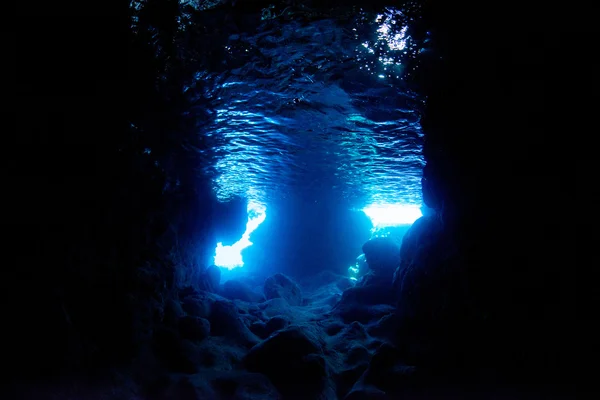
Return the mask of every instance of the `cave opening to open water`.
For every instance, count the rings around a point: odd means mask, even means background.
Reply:
[[[305,5],[287,6],[276,4],[255,8],[260,17],[240,16],[247,24],[227,25],[235,11],[201,1],[182,14],[179,30],[191,30],[196,25],[207,27],[222,24],[226,27],[211,36],[211,58],[205,60],[186,89],[190,95],[205,99],[213,117],[198,132],[207,148],[202,170],[210,179],[218,201],[225,202],[236,196],[244,197],[250,204],[259,204],[275,211],[259,221],[248,215],[247,227],[257,222],[254,233],[247,231],[238,243],[224,246],[215,242],[206,264],[213,263],[227,270],[243,267],[253,273],[283,272],[296,276],[306,276],[325,269],[341,273],[355,259],[371,228],[357,210],[388,207],[387,217],[403,208],[418,210],[422,206],[421,189],[423,135],[419,121],[424,98],[415,91],[410,79],[419,68],[420,55],[427,50],[427,33],[419,32],[420,4],[406,1],[402,6],[381,5],[360,7],[340,4],[331,9]],[[410,224],[421,215],[416,211],[399,223]]]
[[[574,163],[566,143],[575,142],[594,103],[569,91],[574,85],[589,90],[594,72],[589,31],[594,13],[577,12],[582,24],[564,25],[565,6],[556,22],[546,16],[547,7],[513,4],[434,1],[334,0],[138,0],[100,3],[31,1],[19,3],[12,36],[16,100],[8,102],[18,123],[3,158],[4,186],[10,189],[3,219],[8,245],[5,282],[7,339],[14,351],[4,353],[10,382],[6,398],[44,398],[193,399],[239,399],[488,398],[573,398],[571,379],[581,362],[572,353],[587,329],[577,329],[576,275],[581,240],[595,237],[567,223],[588,218],[553,218],[571,197],[591,205],[581,189],[590,187],[593,156]],[[560,50],[568,48],[570,56],[555,60]],[[551,129],[569,133],[554,140]]]

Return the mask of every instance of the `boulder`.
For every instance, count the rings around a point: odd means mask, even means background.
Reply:
[[[211,265],[205,269],[200,276],[198,284],[198,289],[215,293],[219,290],[219,286],[221,277],[221,272],[220,268],[214,265]]]
[[[268,400],[279,400],[281,397],[277,391],[265,376],[260,374],[241,371],[223,371],[207,370],[194,375],[181,377],[177,382],[173,383],[163,398],[174,399],[196,400],[219,399],[224,399],[251,400],[255,399]]]
[[[215,336],[223,336],[235,340],[236,342],[249,347],[255,345],[259,340],[249,329],[243,322],[235,305],[229,301],[219,300],[212,305],[211,314],[209,318],[211,329],[211,334]]]
[[[328,368],[322,353],[324,344],[319,337],[319,333],[306,327],[292,326],[276,333],[263,342],[253,347],[244,359],[244,364],[249,371],[265,374],[284,396],[297,396],[295,398],[312,398],[325,389],[328,375]]]
[[[267,299],[281,298],[286,300],[289,305],[296,306],[301,306],[303,303],[301,290],[298,285],[285,275],[278,273],[266,279],[264,286],[264,294]]]
[[[389,277],[390,282],[395,271],[400,263],[400,243],[395,237],[374,237],[365,243],[362,247],[369,269],[379,276]]]
[[[185,316],[180,319],[178,323],[179,331],[180,336],[184,339],[188,339],[192,341],[201,341],[210,335],[210,325],[209,321],[203,318],[196,317],[190,316]]]
[[[210,315],[211,311],[211,304],[215,301],[207,296],[199,295],[197,296],[189,296],[183,299],[181,303],[181,307],[183,311],[187,314],[195,317],[206,318]]]
[[[247,302],[261,302],[265,300],[264,296],[262,294],[254,292],[250,286],[245,283],[238,280],[233,280],[233,279],[225,282],[222,286],[220,293],[222,296],[231,300],[239,300]]]
[[[163,317],[163,324],[170,326],[175,326],[178,322],[181,317],[185,315],[185,313],[179,300],[174,299],[170,299],[165,302]]]
[[[170,328],[156,328],[153,334],[152,348],[157,358],[169,371],[179,373],[193,373],[197,372],[197,368],[196,359],[197,353],[190,342],[182,340],[178,333]]]
[[[290,323],[288,320],[281,316],[273,316],[267,323],[265,327],[266,335],[270,335],[275,332],[286,328]]]

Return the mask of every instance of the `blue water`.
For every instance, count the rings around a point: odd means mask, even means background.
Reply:
[[[263,9],[260,25],[244,30],[223,28],[226,37],[214,59],[197,74],[214,113],[214,119],[198,133],[206,139],[206,161],[202,171],[212,178],[213,187],[219,200],[224,201],[240,196],[248,199],[250,213],[258,207],[266,213],[260,219],[279,218],[268,212],[273,204],[299,204],[313,214],[315,209],[303,205],[326,202],[322,207],[329,216],[331,207],[359,210],[369,207],[412,207],[412,221],[416,218],[414,210],[421,205],[421,179],[424,163],[421,151],[423,138],[418,111],[424,100],[410,90],[405,82],[411,71],[407,70],[408,61],[417,57],[422,45],[410,36],[410,26],[419,15],[419,8],[413,3],[408,3],[401,9],[387,7],[374,12],[359,10],[331,12],[328,18],[302,18],[302,13],[295,9],[293,18],[275,18],[284,11],[272,7]],[[227,248],[217,244],[218,262],[233,267],[242,263],[239,252],[252,244],[248,229],[239,242]],[[279,222],[278,232],[285,226],[296,226],[295,231],[306,231],[307,225]],[[213,8],[213,2],[199,2],[204,9]],[[250,218],[248,224],[255,231],[256,223]],[[298,213],[298,205],[287,209]],[[406,217],[396,215],[406,224]],[[286,252],[298,253],[295,248]]]
[[[225,200],[237,195],[247,196],[251,200],[263,203],[282,200],[291,193],[302,193],[309,198],[332,196],[343,199],[343,203],[358,208],[381,203],[421,204],[420,182],[423,164],[421,152],[422,136],[417,108],[422,100],[408,90],[402,78],[403,64],[407,58],[416,56],[418,47],[406,33],[407,19],[396,9],[385,9],[379,14],[359,13],[350,20],[317,20],[304,25],[298,22],[277,23],[266,20],[257,31],[231,35],[225,46],[227,55],[236,62],[224,61],[238,67],[214,73],[203,74],[202,79],[207,84],[216,114],[214,122],[203,133],[209,136],[209,145],[215,150],[214,160],[205,168],[213,175],[214,186],[219,198]]]

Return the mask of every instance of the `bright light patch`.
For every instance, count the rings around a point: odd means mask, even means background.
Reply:
[[[419,52],[420,46],[417,40],[413,39],[409,33],[409,26],[413,25],[415,20],[421,17],[421,5],[415,1],[403,2],[402,8],[386,7],[374,20],[370,20],[371,15],[363,14],[363,25],[359,25],[365,29],[375,28],[376,34],[367,41],[363,41],[354,49],[358,54],[356,59],[361,63],[360,68],[365,70],[375,77],[378,76],[382,79],[381,70],[388,71],[382,74],[387,78],[397,77],[398,80],[404,75],[410,75],[417,65],[412,66],[411,72],[405,69],[410,65],[407,61],[415,59]],[[355,29],[355,39],[358,40],[360,36]],[[377,63],[375,58],[369,55],[375,55],[381,64]]]
[[[240,240],[230,246],[223,246],[222,243],[218,243],[215,250],[214,263],[217,267],[225,268],[230,270],[244,265],[241,253],[243,250],[253,244],[249,239],[251,234],[266,218],[266,207],[261,204],[250,202],[248,205],[248,219],[245,232]]]
[[[374,229],[384,227],[404,225],[409,225],[422,216],[422,212],[420,207],[416,205],[372,205],[363,209],[363,211],[370,219],[373,225]]]

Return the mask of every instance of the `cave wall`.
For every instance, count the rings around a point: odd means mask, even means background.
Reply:
[[[557,56],[558,49],[584,53],[590,27],[575,7],[574,15],[534,4],[484,4],[476,6],[468,2],[430,2],[426,3],[423,24],[430,33],[432,44],[419,73],[418,86],[427,99],[422,121],[425,134],[423,192],[424,201],[438,212],[427,222],[430,235],[424,235],[418,245],[428,249],[411,256],[412,267],[406,270],[399,307],[403,307],[408,318],[419,318],[418,326],[431,337],[432,348],[443,349],[456,348],[446,360],[469,359],[492,364],[509,380],[529,378],[531,383],[572,380],[576,373],[560,371],[560,366],[573,361],[573,329],[578,323],[576,278],[578,266],[584,265],[578,241],[586,227],[577,217],[567,216],[566,206],[577,208],[576,179],[583,172],[578,166],[585,149],[589,105],[584,88],[592,82],[594,62],[585,55],[576,62]],[[568,27],[569,36],[556,35],[558,26]],[[476,342],[488,342],[482,348]]]
[[[10,235],[4,244],[10,251],[2,292],[7,298],[5,317],[11,327],[6,340],[14,349],[5,361],[11,365],[10,378],[38,381],[58,376],[85,375],[130,363],[133,356],[144,344],[171,291],[196,276],[198,252],[207,252],[216,239],[211,212],[218,207],[207,178],[195,172],[204,160],[193,148],[201,146],[196,133],[210,118],[206,115],[184,116],[181,111],[191,108],[190,100],[181,90],[195,69],[176,56],[177,2],[156,1],[140,19],[139,36],[132,35],[128,0],[108,5],[30,3],[17,7],[17,19],[27,22],[10,28],[15,51],[8,65],[15,80],[9,113],[11,129],[2,166],[7,202],[1,228]],[[194,98],[194,105],[202,110],[202,98]]]

